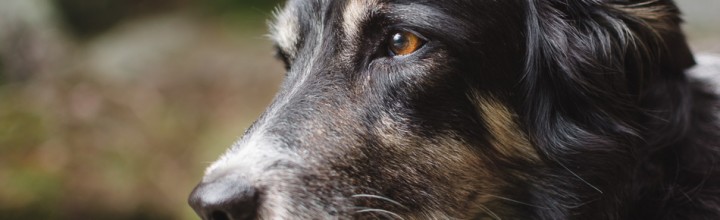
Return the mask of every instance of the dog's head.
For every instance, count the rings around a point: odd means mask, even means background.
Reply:
[[[678,27],[677,9],[668,1],[612,0],[457,0],[445,1],[377,0],[290,0],[277,14],[271,30],[280,57],[286,64],[287,76],[274,102],[234,146],[208,169],[202,182],[189,200],[202,219],[266,219],[389,218],[424,219],[526,217],[530,216],[559,217],[582,214],[585,207],[610,206],[603,201],[618,199],[618,183],[630,177],[621,169],[631,151],[629,146],[643,138],[641,108],[654,107],[646,101],[655,85],[693,63]]]

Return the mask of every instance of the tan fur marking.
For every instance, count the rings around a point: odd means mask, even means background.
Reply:
[[[397,158],[389,158],[388,162],[395,160],[397,164],[411,163],[394,169],[393,174],[398,176],[394,178],[411,177],[405,180],[411,183],[421,183],[430,178],[451,184],[449,186],[435,189],[433,197],[439,201],[447,201],[454,204],[467,204],[462,207],[446,207],[442,204],[428,203],[423,212],[413,213],[403,213],[410,215],[402,217],[409,220],[414,219],[468,219],[482,212],[481,207],[495,199],[488,195],[500,194],[499,189],[506,184],[502,179],[494,178],[493,170],[488,169],[481,159],[472,151],[473,147],[462,141],[460,137],[452,133],[447,133],[431,139],[415,135],[403,126],[405,119],[397,118],[393,119],[390,115],[384,114],[378,127],[379,140],[387,147],[381,151],[391,152]],[[474,201],[466,201],[474,193],[480,193]],[[444,189],[452,189],[452,191],[441,191]],[[435,170],[442,172],[427,172]]]
[[[352,41],[358,37],[360,30],[361,24],[367,20],[370,16],[375,11],[379,8],[379,2],[376,0],[350,0],[347,4],[343,14],[343,28],[345,33],[348,37],[348,41]]]
[[[540,160],[537,152],[530,143],[527,137],[521,130],[516,122],[517,116],[512,113],[507,107],[495,98],[489,95],[482,95],[475,93],[473,99],[486,125],[493,137],[491,142],[498,151],[503,155],[509,157],[518,157],[519,155],[531,161],[538,161]]]

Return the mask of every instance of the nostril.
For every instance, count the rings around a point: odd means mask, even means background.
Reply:
[[[214,211],[211,216],[210,220],[230,220],[230,219],[227,214],[221,211]]]
[[[256,189],[249,184],[235,178],[225,177],[217,180],[199,184],[193,191],[188,201],[197,214],[204,220],[251,220],[257,218],[257,209],[259,205],[259,195]]]

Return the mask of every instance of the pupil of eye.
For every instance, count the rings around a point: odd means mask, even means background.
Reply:
[[[409,39],[404,35],[400,33],[398,33],[394,35],[392,39],[393,45],[394,48],[400,50],[401,50],[407,47]]]

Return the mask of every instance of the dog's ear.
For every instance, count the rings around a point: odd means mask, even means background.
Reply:
[[[601,183],[616,177],[602,176],[617,171],[625,164],[630,164],[632,160],[617,152],[624,152],[645,141],[643,135],[643,116],[648,108],[641,104],[649,89],[659,82],[669,82],[673,79],[685,80],[682,71],[695,63],[679,27],[679,9],[669,0],[528,0],[526,27],[526,67],[522,84],[524,91],[523,103],[519,107],[533,142],[547,158],[560,163],[562,167],[584,167],[584,172],[574,176],[592,176],[598,179],[585,179],[585,183]],[[580,155],[593,155],[586,159]]]
[[[530,106],[546,106],[552,108],[538,111],[549,111],[569,118],[569,120],[587,124],[620,118],[631,108],[636,108],[650,84],[660,80],[683,78],[683,70],[695,64],[679,26],[681,22],[678,8],[669,0],[528,0],[526,30],[527,39],[526,70],[523,80],[526,90],[526,100],[533,102],[543,101]],[[599,128],[618,132],[618,125],[610,125],[614,128]],[[594,114],[576,115],[581,112]],[[607,123],[595,123],[601,126]]]
[[[616,1],[606,4],[617,13],[618,11],[621,17],[636,34],[639,40],[647,39],[655,42],[655,46],[660,46],[657,48],[651,48],[647,51],[660,55],[656,57],[662,69],[676,72],[680,72],[696,64],[691,51],[683,34],[680,26],[682,22],[680,15],[680,11],[672,0],[626,0],[622,1]]]
[[[680,12],[673,2],[668,0],[576,0],[570,1],[560,0],[529,0],[528,23],[528,71],[550,71],[560,75],[554,76],[570,80],[580,88],[595,93],[604,93],[612,91],[633,95],[641,92],[645,83],[656,74],[678,74],[694,64],[693,57],[680,28]]]

